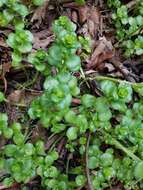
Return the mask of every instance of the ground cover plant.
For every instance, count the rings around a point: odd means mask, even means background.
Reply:
[[[142,0],[122,1],[118,0],[98,1],[52,1],[54,2],[35,0],[31,1],[9,0],[1,0],[0,5],[0,80],[0,189],[23,190],[78,190],[82,189],[93,190],[143,190],[143,79],[142,70],[143,38],[142,34],[143,24],[143,4]]]

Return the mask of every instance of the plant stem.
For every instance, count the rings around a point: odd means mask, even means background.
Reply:
[[[30,86],[31,86],[36,82],[39,75],[39,72],[36,72],[32,80],[28,82],[25,82],[25,83],[21,85],[22,84],[18,84],[18,88],[20,88],[24,89]]]
[[[93,185],[90,177],[90,173],[88,165],[88,154],[89,148],[90,138],[91,136],[89,131],[88,134],[86,148],[86,156],[85,154],[86,159],[85,157],[86,163],[86,171],[87,179],[89,190],[93,190]]]
[[[73,154],[71,152],[68,156],[66,166],[66,173],[68,176],[69,169],[69,165],[71,158],[72,160]]]
[[[86,77],[82,68],[82,66],[80,69],[81,75],[85,82],[88,88],[90,89],[90,86],[87,81]]]
[[[25,104],[12,102],[6,99],[4,101],[9,104],[14,106],[26,108],[28,105]]]
[[[120,82],[125,83],[131,85],[133,87],[143,87],[143,82],[139,83],[135,83],[123,80],[115,78],[103,76],[96,76],[92,78],[89,78],[89,80],[99,80],[97,81],[107,80],[118,83],[122,83]]]
[[[129,157],[136,161],[140,161],[142,160],[138,157],[128,149],[124,146],[118,141],[116,139],[112,138],[112,142],[115,147],[121,150],[126,153]]]
[[[114,145],[116,148],[121,150],[125,153],[131,158],[135,161],[137,161],[137,162],[142,160],[137,156],[130,150],[120,143],[117,139],[113,138],[110,134],[104,131],[101,131],[100,129],[101,134],[105,136],[108,136],[111,140],[111,145]]]

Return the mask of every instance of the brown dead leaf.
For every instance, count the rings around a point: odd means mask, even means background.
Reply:
[[[78,11],[79,15],[79,20],[80,24],[82,24],[86,22],[87,21],[90,14],[89,15],[90,10],[89,6],[85,6],[87,5],[79,7]]]
[[[52,8],[53,10],[53,6],[58,6],[56,5],[59,4],[57,5],[62,4],[67,2],[71,2],[71,0],[57,0],[59,1],[55,0],[45,0],[44,4],[36,9],[31,19],[31,22],[35,22],[35,25],[38,29],[40,26],[40,25],[46,16],[46,15],[50,8]],[[49,5],[54,5],[52,6]]]
[[[2,66],[2,72],[4,76],[7,72],[9,72],[11,68],[12,67],[10,63],[3,63]]]
[[[88,16],[89,15],[87,22],[88,26],[88,30],[91,37],[94,38],[96,37],[94,36],[96,36],[99,29],[100,21],[100,15],[99,10],[95,7],[91,7],[89,10]]]
[[[94,50],[92,55],[91,56],[89,63],[88,62],[87,67],[88,69],[97,68],[99,65],[100,64],[106,60],[111,59],[114,55],[114,50],[112,45],[110,41],[108,41],[105,37],[101,37],[98,43],[98,44]]]
[[[42,30],[44,31],[41,31],[37,33],[35,33],[33,34],[34,38],[33,45],[33,49],[40,49],[40,48],[44,49],[54,40],[54,36],[47,30]]]
[[[42,94],[40,93],[42,92],[34,91],[30,91],[20,90],[16,90],[12,92],[7,98],[10,104],[13,105],[19,104],[21,105],[25,105],[26,108],[31,102],[34,98]]]
[[[40,140],[41,139],[45,141],[47,141],[47,133],[44,127],[43,128],[39,122],[35,125],[37,126],[32,129],[31,142],[33,143],[37,142],[37,141],[39,138],[40,136]]]
[[[75,9],[78,15],[79,20],[78,23],[83,26],[80,29],[79,33],[83,33],[82,32],[80,32],[84,30],[83,34],[84,33],[87,37],[87,33],[88,35],[89,36],[93,38],[97,35],[97,31],[99,30],[100,20],[100,16],[101,16],[99,11],[97,7],[89,5],[80,5],[76,3],[72,2],[73,3],[67,3],[63,5],[64,8],[68,8],[72,9],[73,13],[74,12],[72,15],[72,21],[75,21]],[[77,24],[77,21],[76,22]]]
[[[73,22],[76,23],[78,23],[78,17],[77,12],[73,10],[71,13],[71,17]]]
[[[21,103],[19,102],[23,99],[24,95],[24,91],[22,90],[16,90],[12,92],[7,98],[10,104]]]
[[[3,80],[4,86],[4,92],[8,91],[7,90],[7,81],[5,77],[5,74],[10,71],[11,65],[10,63],[2,63],[4,64],[0,65],[0,79]]]
[[[86,5],[78,7],[77,12],[78,10],[79,22],[82,26],[82,28],[86,28],[87,30],[87,32],[91,38],[95,38],[97,35],[98,29],[99,31],[100,20],[100,16],[101,16],[99,11],[96,7],[92,6],[88,6]]]
[[[9,123],[13,123],[14,121],[18,121],[25,112],[25,108],[29,106],[31,102],[35,97],[39,96],[41,92],[35,91],[37,92],[31,91],[33,92],[28,92],[24,90],[16,90],[12,92],[10,92],[12,93],[8,95],[7,100],[8,100],[7,103],[7,112],[9,120]]]
[[[49,0],[45,0],[44,4],[40,7],[37,8],[34,13],[31,19],[31,22],[36,22],[35,26],[38,28],[39,28],[41,23],[42,23],[42,21],[45,17],[49,2]]]
[[[29,105],[33,100],[34,99],[42,94],[42,91],[26,91],[25,93],[25,97],[24,101],[26,105]]]
[[[108,73],[114,72],[115,71],[115,67],[111,64],[112,63],[106,62],[104,66],[105,70],[107,70]]]
[[[5,41],[4,38],[0,37],[0,46],[5,47],[7,48],[8,46]]]

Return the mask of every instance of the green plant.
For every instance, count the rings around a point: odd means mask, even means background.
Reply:
[[[44,0],[32,0],[33,4],[37,6],[41,6],[44,2]]]
[[[50,74],[50,67],[56,67],[58,74],[55,76],[47,76],[46,81],[45,79],[44,86],[45,92],[43,95],[33,102],[31,107],[29,111],[30,116],[34,119],[35,118],[40,118],[43,125],[48,128],[50,124],[52,127],[52,132],[58,133],[64,130],[69,124],[61,124],[60,122],[68,111],[72,101],[72,96],[77,96],[80,91],[77,85],[77,81],[76,77],[72,76],[69,72],[70,71],[74,72],[79,70],[81,66],[81,62],[79,56],[75,55],[77,49],[80,48],[80,43],[79,43],[75,32],[76,26],[69,21],[67,17],[60,17],[60,19],[56,21],[53,26],[53,31],[55,32],[56,38],[55,42],[49,49],[47,54],[40,51],[40,55],[38,50],[34,55],[30,56],[29,61],[31,61],[43,74],[48,75]],[[40,61],[40,57],[44,58],[44,63]],[[48,105],[47,107],[43,107],[44,104]],[[49,64],[43,64],[47,62]],[[45,117],[46,114],[49,117]],[[54,116],[56,112],[56,117]]]
[[[70,22],[66,17],[62,17],[53,24],[53,29],[56,35],[55,43],[53,44],[48,53],[44,53],[44,60],[47,60],[47,65],[43,63],[45,68],[50,65],[56,69],[56,75],[50,74],[49,70],[45,73],[45,69],[40,69],[47,77],[44,83],[44,94],[33,102],[29,110],[29,114],[32,119],[39,118],[42,125],[47,128],[50,128],[51,133],[61,133],[66,135],[68,139],[68,143],[66,146],[69,151],[74,152],[79,148],[79,153],[83,156],[86,150],[86,141],[83,136],[88,132],[96,135],[90,142],[88,158],[88,167],[91,171],[91,180],[96,190],[98,190],[110,187],[110,181],[114,179],[123,183],[125,188],[132,188],[142,176],[139,169],[142,162],[142,136],[143,132],[142,123],[142,104],[140,100],[133,103],[133,95],[136,91],[142,98],[142,84],[134,84],[104,77],[95,77],[95,79],[99,80],[101,89],[104,95],[101,97],[94,97],[93,95],[87,94],[81,95],[78,86],[77,79],[70,73],[81,69],[80,60],[75,54],[77,49],[81,47],[74,33],[75,26],[70,29],[66,27]],[[86,181],[80,170],[75,180],[76,185],[83,187]],[[70,32],[73,36],[72,44],[63,43],[69,34]],[[74,107],[72,104],[72,98],[79,98],[81,102],[79,106]],[[118,149],[122,150],[123,154],[120,159],[117,155]],[[101,149],[105,144],[111,147],[104,150]],[[61,34],[57,33],[60,27]],[[69,56],[72,60],[68,61],[68,65],[67,62]],[[73,60],[79,66],[73,64]],[[39,62],[35,67],[40,63],[42,68],[42,62]],[[60,56],[55,58],[55,54]],[[79,139],[79,145],[76,143]],[[76,60],[72,58],[76,56]],[[33,65],[37,62],[33,61]],[[70,63],[73,67],[69,67]],[[124,146],[128,143],[128,147]],[[56,182],[51,181],[56,185]],[[60,46],[61,51],[58,50]],[[74,26],[71,23],[70,26]]]
[[[25,142],[26,138],[22,133],[21,131],[22,127],[19,123],[15,123],[10,127],[12,128],[7,128],[7,118],[6,114],[1,114],[0,126],[3,126],[3,129],[6,130],[6,136],[4,131],[4,136],[7,138],[11,138],[13,142],[13,143],[5,145],[1,151],[0,152],[1,156],[0,163],[0,168],[5,174],[11,176],[9,177],[4,179],[3,184],[6,186],[11,186],[14,181],[18,182],[19,183],[26,183],[30,181],[30,180],[38,175],[41,176],[43,185],[48,184],[49,187],[52,182],[51,180],[55,180],[55,182],[59,175],[60,179],[61,177],[60,172],[54,165],[53,167],[54,161],[58,159],[58,153],[54,150],[50,152],[47,154],[45,151],[44,142],[40,140],[39,140],[34,144],[33,144],[29,142]],[[12,129],[9,132],[8,129]],[[57,181],[57,182],[59,186],[59,182]],[[55,188],[55,184],[53,187]],[[48,182],[49,179],[49,184]],[[62,182],[61,185],[63,184]]]
[[[77,1],[77,3],[82,5],[85,4],[85,0],[75,0],[76,3]]]
[[[84,49],[85,53],[89,53],[88,40],[76,35],[76,25],[71,22],[67,17],[63,16],[55,21],[52,28],[55,35],[55,40],[47,52],[42,50],[32,53],[27,58],[33,65],[45,78],[43,86],[43,94],[37,98],[33,100],[28,112],[32,122],[33,120],[38,121],[38,125],[43,126],[50,137],[56,135],[65,140],[64,150],[68,155],[63,165],[60,166],[61,160],[60,156],[55,150],[60,138],[57,138],[50,148],[45,147],[45,142],[39,138],[35,142],[27,134],[27,129],[19,123],[8,124],[8,116],[4,113],[0,113],[0,131],[1,137],[10,140],[0,150],[0,170],[3,175],[1,180],[5,186],[12,188],[13,183],[18,183],[25,190],[27,183],[39,176],[41,183],[40,188],[56,190],[71,190],[91,185],[93,190],[102,190],[111,188],[118,183],[122,184],[122,189],[142,189],[142,183],[143,177],[142,173],[143,163],[143,103],[142,99],[143,95],[143,83],[138,84],[107,77],[97,76],[94,78],[88,78],[86,82],[89,80],[96,80],[102,92],[102,96],[95,97],[87,90],[80,92],[79,83],[84,78],[81,65],[81,59],[77,52],[78,49]],[[29,31],[23,29],[23,26],[19,25],[15,33],[10,34],[8,41],[9,45],[18,53],[28,53],[31,49],[31,41],[32,37]],[[121,24],[125,25],[127,16],[125,7],[121,5],[121,10],[118,10],[118,17]],[[74,74],[77,72],[81,72],[80,81]],[[0,95],[1,102],[6,101],[2,92]],[[111,6],[115,6],[112,1],[110,1]],[[73,100],[78,100],[77,105]],[[21,31],[20,36],[17,31]]]
[[[19,0],[11,1],[13,0],[2,0],[0,3],[0,11],[1,9],[0,18],[0,26],[4,26],[5,28],[8,24],[12,24],[14,27],[14,33],[10,33],[7,40],[7,44],[13,49],[12,58],[12,66],[15,67],[19,67],[21,62],[23,58],[23,53],[25,56],[25,54],[30,52],[32,48],[32,42],[33,38],[32,34],[29,30],[25,30],[25,23],[26,17],[29,13],[29,11],[27,7]],[[43,2],[41,1],[39,2],[37,1],[32,2],[37,5],[41,4]]]
[[[3,92],[0,92],[0,103],[4,101],[5,100],[5,96],[4,96]]]
[[[22,4],[19,0],[11,1],[13,0],[2,0],[0,3],[0,8],[2,11],[0,14],[0,25],[3,26],[7,26],[11,21],[14,25],[14,22],[18,20],[19,22],[19,15],[22,19],[23,20],[28,14],[28,10],[26,6]]]
[[[125,52],[125,56],[128,57],[135,55],[142,55],[143,51],[142,41],[141,30],[143,26],[143,16],[141,13],[142,8],[143,10],[142,2],[140,1],[136,4],[136,8],[137,10],[134,16],[130,16],[130,10],[127,5],[123,5],[120,0],[115,1],[109,0],[108,3],[109,7],[113,7],[115,10],[112,16],[117,32],[117,38],[119,41],[120,42],[124,42],[120,45],[124,48]]]
[[[9,139],[10,138],[11,138],[13,134],[13,130],[10,128],[8,128],[8,118],[6,114],[4,113],[0,113],[0,135],[3,134],[5,138]]]
[[[12,65],[14,66],[18,66],[19,64],[22,60],[22,55],[23,53],[27,53],[31,51],[32,49],[32,44],[33,36],[31,32],[27,30],[24,30],[22,27],[21,29],[17,29],[15,33],[10,33],[7,40],[7,44],[14,50],[12,54],[12,62],[13,60]]]

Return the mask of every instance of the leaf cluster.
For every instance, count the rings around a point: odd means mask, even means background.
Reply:
[[[107,80],[100,80],[99,85],[103,95],[99,97],[86,93],[82,94],[79,87],[78,80],[74,75],[75,72],[80,72],[81,68],[81,59],[77,52],[78,48],[83,48],[81,44],[85,44],[88,50],[87,41],[83,38],[78,38],[76,34],[76,26],[67,17],[63,16],[54,22],[53,27],[53,31],[55,35],[55,40],[48,52],[41,50],[29,55],[29,60],[35,67],[39,71],[45,76],[43,88],[44,90],[43,94],[33,101],[28,112],[31,119],[39,122],[49,134],[53,135],[58,134],[65,137],[66,141],[66,151],[72,153],[73,157],[72,161],[75,167],[69,164],[67,167],[60,168],[57,161],[60,161],[59,155],[53,147],[50,151],[46,150],[44,141],[39,140],[34,143],[28,138],[22,126],[18,123],[13,123],[10,127],[8,124],[8,118],[6,114],[0,113],[0,133],[4,138],[9,139],[8,143],[1,148],[0,153],[0,171],[4,172],[7,176],[2,182],[7,186],[11,186],[15,181],[19,183],[25,184],[37,176],[41,177],[41,186],[46,189],[59,190],[72,190],[76,188],[80,188],[85,187],[87,183],[87,179],[85,171],[85,167],[89,169],[89,173],[94,190],[101,190],[109,188],[113,185],[121,182],[126,189],[136,189],[142,188],[143,171],[143,103],[142,99],[143,93],[143,84],[134,84],[124,81],[114,80],[110,78]],[[29,31],[20,28],[21,33],[11,33],[8,42],[14,49],[18,47],[18,53],[27,53],[23,40],[27,48],[31,48],[29,41],[32,37]],[[73,102],[74,97],[79,100],[79,104],[74,106]],[[91,137],[88,148],[88,139],[87,134],[91,134]],[[78,160],[74,160],[74,155],[78,155]],[[3,94],[1,94],[1,103],[4,99]],[[126,15],[125,10],[119,15]],[[86,164],[83,160],[86,155]]]
[[[79,64],[78,69],[71,69],[67,64],[67,57],[77,56],[75,51],[81,47],[74,32],[75,28],[66,17],[61,17],[59,20],[55,21],[53,27],[56,37],[55,41],[44,58],[46,57],[48,66],[56,68],[57,73],[55,76],[49,73],[44,83],[44,94],[33,102],[29,110],[29,114],[32,119],[39,119],[42,125],[50,130],[51,134],[56,133],[66,134],[68,141],[66,146],[69,151],[74,152],[78,149],[81,157],[85,154],[86,148],[86,138],[83,137],[87,132],[91,133],[94,137],[90,144],[88,156],[89,155],[88,166],[92,174],[91,175],[92,183],[96,190],[104,189],[109,187],[112,179],[117,182],[119,181],[123,183],[125,188],[129,188],[134,187],[138,180],[140,181],[143,177],[140,169],[142,165],[142,136],[143,132],[142,121],[142,102],[141,100],[133,102],[133,95],[137,93],[142,97],[142,85],[133,85],[127,82],[121,82],[117,83],[110,80],[102,80],[100,83],[100,87],[103,93],[103,97],[98,97],[88,94],[81,95],[78,86],[78,82],[71,72],[77,71],[81,68]],[[86,182],[85,176],[79,171],[75,180],[76,185],[83,187]],[[71,40],[75,43],[67,43],[66,39],[70,32],[77,41]],[[81,101],[80,105],[74,107],[72,103],[72,98],[79,98]],[[119,149],[123,152],[121,157],[117,156]],[[105,144],[110,148],[102,148]],[[59,33],[62,29],[64,34]],[[59,45],[61,51],[57,50]],[[53,55],[59,55],[58,58]],[[51,189],[55,189],[51,185]],[[71,65],[77,68],[74,64]],[[55,181],[52,183],[56,185]]]
[[[141,30],[143,26],[143,16],[142,12],[143,8],[143,4],[142,1],[139,1],[134,9],[134,12],[129,9],[127,5],[122,4],[120,0],[112,1],[113,0],[108,0],[108,3],[109,7],[113,7],[114,8],[114,12],[112,15],[113,20],[117,31],[117,39],[122,42],[121,45],[124,49],[125,53],[125,56],[128,57],[135,55],[142,55],[143,53],[143,48],[142,41]]]

